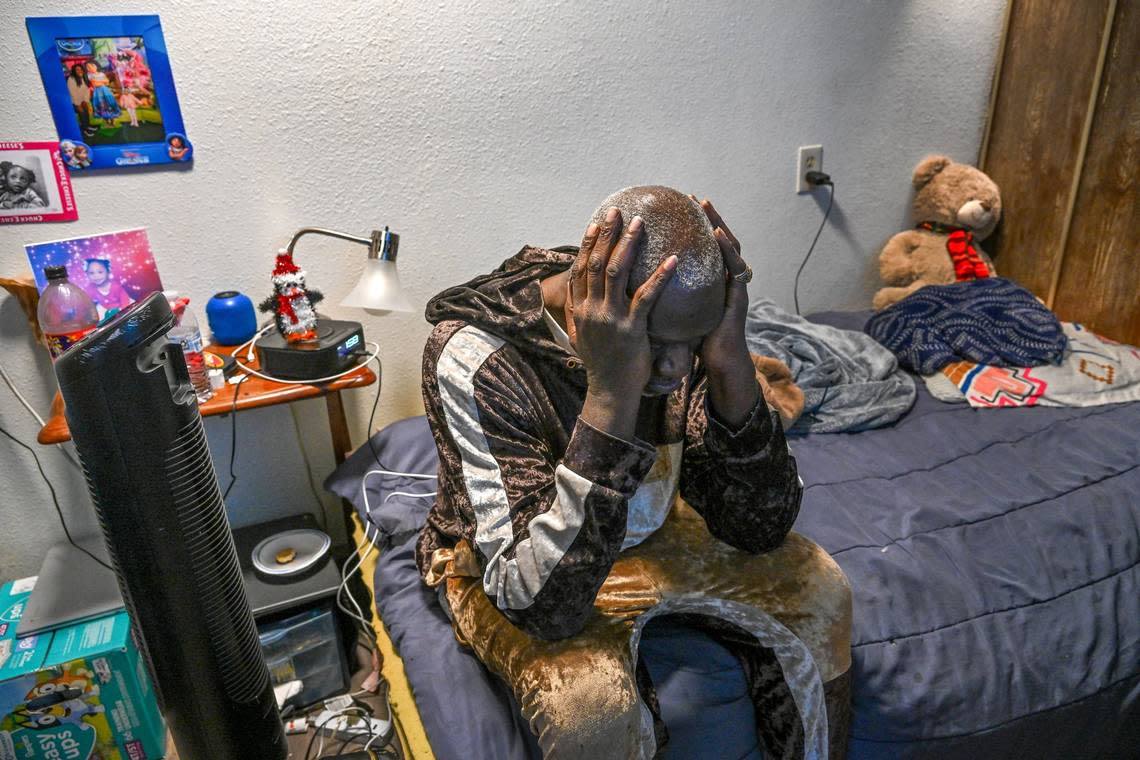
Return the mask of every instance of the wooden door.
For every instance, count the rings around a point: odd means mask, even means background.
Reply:
[[[1140,346],[1140,194],[1137,186],[1140,169],[1140,1],[1119,0],[1102,76],[1064,254],[1051,307],[1065,318],[1087,323],[1103,335]]]
[[[1003,190],[1004,220],[991,248],[1000,274],[1013,278],[1042,298],[1064,320],[1080,322],[1114,339],[1140,345],[1140,194],[1136,185],[1140,164],[1140,0],[1082,0],[1078,2],[1048,2],[1044,0],[1011,0],[999,69],[995,75],[995,96],[980,165]]]

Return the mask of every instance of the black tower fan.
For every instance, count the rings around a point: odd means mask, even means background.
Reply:
[[[174,319],[165,297],[155,293],[128,308],[68,350],[55,365],[68,421],[132,623],[135,637],[156,685],[159,699],[182,759],[190,760],[285,760],[287,749],[267,669],[262,657],[195,397],[180,347],[165,337]]]

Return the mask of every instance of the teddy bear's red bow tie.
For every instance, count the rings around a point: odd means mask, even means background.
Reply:
[[[954,265],[956,280],[961,281],[986,278],[990,276],[988,268],[979,255],[973,244],[973,232],[963,228],[950,227],[937,222],[922,222],[917,225],[918,228],[941,234],[948,234],[946,247]]]

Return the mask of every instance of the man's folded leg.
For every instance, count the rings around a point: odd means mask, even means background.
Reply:
[[[782,547],[763,555],[748,555],[726,546],[709,535],[702,520],[680,502],[663,527],[642,544],[621,554],[596,597],[595,612],[580,633],[562,641],[547,641],[531,637],[513,625],[484,593],[471,547],[462,541],[439,566],[438,579],[446,578],[446,596],[457,638],[510,686],[546,757],[648,758],[673,743],[672,727],[681,729],[676,741],[683,747],[690,723],[671,709],[673,704],[683,704],[685,681],[662,676],[659,642],[644,642],[643,636],[678,625],[703,633],[702,651],[692,651],[708,675],[732,658],[740,664],[753,712],[731,719],[741,724],[743,753],[750,750],[748,736],[759,737],[767,757],[788,758],[824,756],[830,712],[836,734],[831,749],[841,755],[847,727],[844,709],[850,692],[830,686],[845,686],[850,660],[850,592],[842,573],[825,551],[793,533]],[[638,671],[641,646],[649,653]],[[719,735],[729,738],[723,723]]]
[[[508,683],[546,758],[651,758],[655,751],[652,716],[642,706],[628,646],[630,625],[595,615],[582,634],[556,642],[533,638],[511,624],[486,596],[478,579],[460,576],[447,578],[446,597],[456,634],[490,670]]]

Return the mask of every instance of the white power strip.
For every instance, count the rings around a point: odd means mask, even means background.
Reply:
[[[383,720],[375,718],[367,718],[357,715],[338,715],[334,712],[325,710],[309,721],[312,726],[320,726],[320,732],[332,734],[342,738],[369,736],[385,736],[391,729],[391,719]]]

